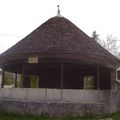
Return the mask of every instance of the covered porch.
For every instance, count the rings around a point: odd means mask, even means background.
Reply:
[[[15,87],[30,88],[33,86],[31,84],[32,82],[30,75],[36,76],[34,80],[34,81],[36,85],[35,87],[37,88],[64,89],[80,89],[99,90],[109,90],[115,87],[116,73],[117,72],[113,69],[101,66],[88,64],[74,63],[62,63],[44,62],[42,63],[30,63],[32,64],[26,63],[19,63],[9,64],[5,66],[4,67],[2,74],[2,87],[4,87],[5,75],[5,71],[15,73],[13,82]],[[18,83],[19,82],[18,78],[18,74],[22,76],[22,84],[20,87]]]

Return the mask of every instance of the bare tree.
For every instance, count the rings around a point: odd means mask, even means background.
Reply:
[[[100,37],[97,36],[99,36],[96,32],[95,30],[92,34],[92,38],[96,41],[107,50],[114,55],[118,57],[120,57],[120,45],[118,45],[118,41],[119,41],[117,38],[112,35],[111,34],[106,37],[106,40],[102,40],[98,38]]]
[[[114,55],[117,56],[120,51],[119,52],[120,45],[118,45],[118,39],[112,35],[108,35],[106,39],[106,41],[104,41],[103,47],[105,48]]]

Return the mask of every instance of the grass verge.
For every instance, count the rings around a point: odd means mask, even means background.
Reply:
[[[112,118],[112,120],[120,120],[120,113],[116,113],[112,114],[109,116],[103,117],[105,118],[101,117],[103,118],[91,117],[48,117],[40,116],[26,115],[13,114],[12,112],[12,114],[4,113],[0,113],[0,120],[98,120],[106,118]]]
[[[29,114],[25,115],[13,114],[14,113],[9,114],[11,113],[7,114],[9,113],[0,113],[0,120],[99,120],[97,118],[93,117],[51,117],[39,116],[27,115]]]

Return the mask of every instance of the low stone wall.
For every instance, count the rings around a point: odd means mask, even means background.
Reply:
[[[103,104],[97,103],[72,103],[56,102],[35,102],[29,101],[17,100],[19,101],[11,100],[7,100],[3,99],[5,100],[0,100],[0,111],[9,113],[13,113],[26,114],[26,113],[30,114],[46,116],[78,116],[95,115],[104,115],[105,113],[105,106]]]
[[[118,90],[73,90],[69,89],[65,90],[55,89],[44,89],[24,88],[1,88],[0,91],[0,111],[12,112],[17,113],[21,113],[21,114],[25,113],[29,113],[41,115],[58,116],[77,116],[92,115],[96,114],[97,115],[109,114],[111,113],[120,111],[120,91]]]

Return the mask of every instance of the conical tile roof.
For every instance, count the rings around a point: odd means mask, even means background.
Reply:
[[[66,60],[67,58],[68,62],[70,60],[76,62],[82,62],[110,66],[119,64],[119,60],[101,46],[95,41],[87,35],[82,31],[75,25],[70,21],[67,19],[63,17],[57,17],[57,16],[48,20],[19,42],[9,49],[2,54],[1,53],[0,59],[0,63],[1,65],[11,61],[13,61],[17,59],[21,59],[26,58],[33,55],[34,56],[38,55],[37,56],[41,59],[44,58],[48,58],[61,59],[65,60],[64,63]]]

